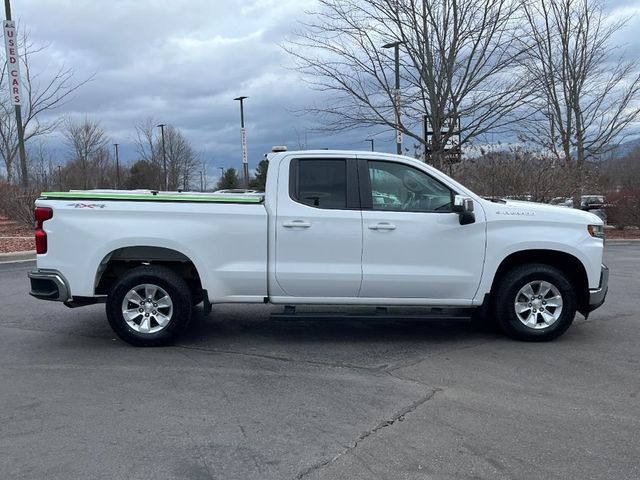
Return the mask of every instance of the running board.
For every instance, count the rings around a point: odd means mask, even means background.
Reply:
[[[395,313],[384,307],[376,307],[374,312],[369,313],[355,312],[311,312],[307,311],[301,312],[297,312],[295,306],[285,306],[283,312],[279,313],[271,313],[271,318],[275,320],[372,320],[439,320],[470,319],[474,309],[447,309],[451,312],[446,314],[446,309],[439,308],[430,308],[430,312],[420,313]]]

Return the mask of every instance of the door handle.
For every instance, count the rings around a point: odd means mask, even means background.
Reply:
[[[371,224],[367,227],[372,230],[395,230],[396,226],[393,224],[385,222],[375,224]]]
[[[292,221],[283,223],[282,226],[286,228],[309,228],[312,224],[308,222],[303,220],[294,220]]]

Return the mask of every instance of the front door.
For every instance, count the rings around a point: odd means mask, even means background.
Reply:
[[[433,304],[439,299],[471,300],[475,295],[481,278],[485,248],[485,223],[482,215],[478,213],[476,222],[469,225],[460,225],[458,215],[452,211],[453,190],[424,171],[410,165],[394,162],[368,160],[359,163],[363,188],[363,278],[360,296],[378,298],[405,298],[424,299]]]
[[[288,188],[279,188],[275,228],[276,234],[275,276],[278,284],[288,296],[310,298],[358,297],[362,277],[361,263],[362,247],[362,218],[359,205],[356,158],[329,158],[324,159],[312,158],[301,158],[281,163],[279,179],[289,179]]]

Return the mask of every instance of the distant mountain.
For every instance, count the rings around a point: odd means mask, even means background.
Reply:
[[[604,159],[611,159],[620,158],[625,156],[639,149],[640,149],[640,137],[624,142],[617,146],[609,152],[601,156]]]

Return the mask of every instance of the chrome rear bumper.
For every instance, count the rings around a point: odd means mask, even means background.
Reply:
[[[63,276],[57,270],[37,270],[28,273],[31,285],[30,295],[36,298],[45,300],[65,302],[70,301],[71,297],[68,285]]]

